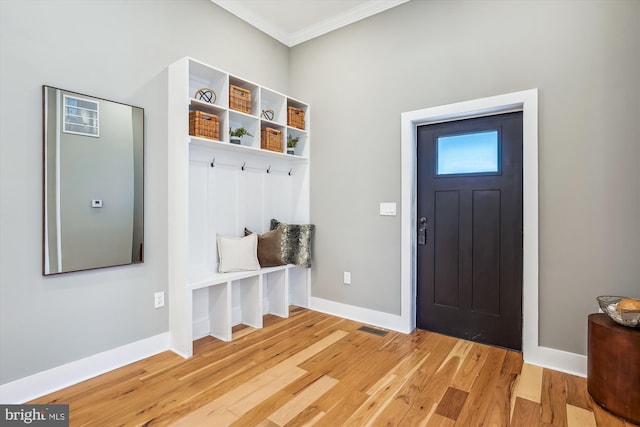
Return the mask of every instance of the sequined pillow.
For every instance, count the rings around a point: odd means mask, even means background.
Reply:
[[[302,225],[282,223],[275,219],[271,219],[270,230],[280,229],[282,233],[282,258],[284,262],[302,267],[310,268],[312,259],[311,252],[311,245],[314,232],[315,226],[311,224],[306,224]]]

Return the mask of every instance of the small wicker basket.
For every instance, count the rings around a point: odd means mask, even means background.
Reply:
[[[233,85],[229,85],[229,92],[230,108],[234,110],[242,112],[247,114],[251,114],[251,93],[249,90]]]
[[[304,130],[305,128],[305,114],[304,110],[296,108],[297,107],[288,106],[288,124],[289,126]]]
[[[216,140],[219,140],[220,128],[220,124],[218,116],[198,110],[189,111],[189,134],[193,136]]]
[[[283,142],[282,131],[275,129],[266,127],[261,129],[261,148],[266,150],[283,153]]]

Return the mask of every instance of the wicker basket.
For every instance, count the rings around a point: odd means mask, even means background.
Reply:
[[[230,108],[244,113],[251,114],[251,92],[248,90],[234,85],[230,85],[229,90]]]
[[[289,106],[288,109],[288,125],[300,129],[305,130],[305,114],[304,110]]]
[[[282,131],[275,129],[266,127],[261,129],[261,148],[268,150],[283,153],[283,142]]]
[[[219,140],[220,129],[220,125],[218,116],[198,110],[189,111],[189,134],[193,136],[216,140]]]

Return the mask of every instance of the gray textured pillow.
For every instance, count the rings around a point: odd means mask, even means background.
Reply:
[[[282,235],[282,257],[284,262],[296,265],[302,267],[310,268],[312,259],[311,252],[311,244],[315,226],[311,224],[300,225],[283,223],[273,218],[270,225],[271,230],[281,229]]]
[[[278,266],[288,264],[283,260],[282,253],[282,232],[279,228],[275,230],[269,231],[261,235],[258,235],[257,252],[258,261],[261,267],[265,267]],[[254,233],[246,228],[244,230],[245,236],[247,236]]]

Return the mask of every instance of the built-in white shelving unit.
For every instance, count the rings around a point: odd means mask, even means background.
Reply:
[[[309,223],[309,173],[310,161],[309,106],[300,101],[190,58],[183,58],[168,67],[168,197],[169,297],[171,348],[185,357],[192,356],[192,341],[208,334],[226,341],[231,340],[231,328],[240,323],[261,329],[263,315],[269,313],[287,318],[290,304],[308,307],[310,294],[310,270],[290,265],[267,268],[255,271],[220,274],[218,270],[216,235],[242,237],[245,227],[259,234],[268,231],[271,218],[290,223]],[[189,113],[194,109],[218,116],[220,128],[219,140],[189,135]],[[281,131],[283,138],[282,152],[263,150],[260,143],[261,129],[266,127]],[[230,84],[251,93],[251,112],[242,112],[230,108]],[[288,106],[304,111],[305,121],[304,130],[288,125]],[[230,143],[229,128],[243,127],[253,136],[245,136],[240,145]],[[202,88],[212,89],[216,95],[215,103],[195,99],[196,92]],[[294,154],[286,154],[287,135],[300,138]],[[273,117],[264,117],[263,110],[273,110]]]

